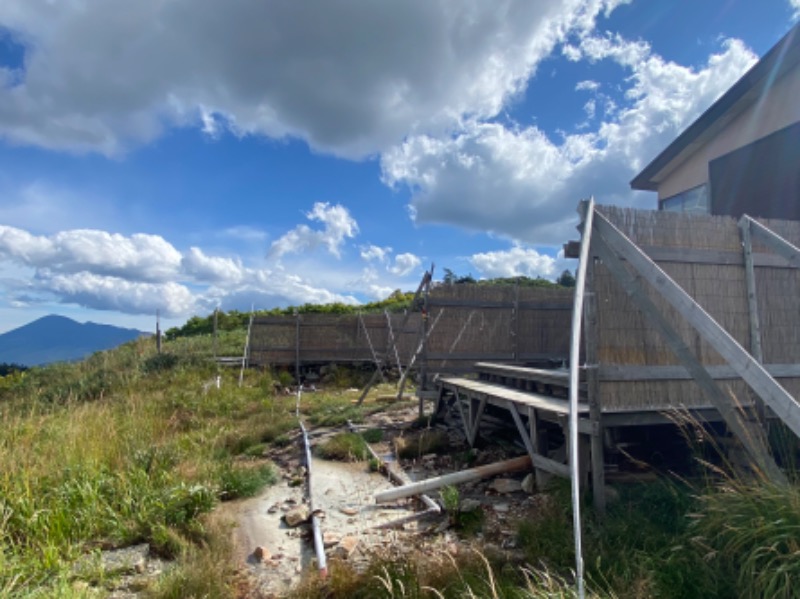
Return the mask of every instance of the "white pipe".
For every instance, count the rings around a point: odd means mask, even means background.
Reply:
[[[576,275],[576,283],[572,315],[569,382],[569,456],[571,479],[577,590],[579,599],[585,599],[584,583],[584,566],[582,552],[582,538],[580,504],[579,455],[578,442],[579,438],[578,423],[578,412],[580,343],[587,264],[589,257],[594,209],[594,199],[591,198],[580,206],[584,209],[579,263]]]
[[[415,482],[376,493],[374,496],[376,503],[384,503],[398,499],[420,494],[449,485],[459,484],[502,473],[530,468],[532,464],[530,456],[526,455],[508,460],[439,476],[422,481]]]
[[[307,474],[307,483],[309,502],[309,508],[311,512],[313,539],[320,575],[323,579],[327,577],[327,565],[319,517],[315,510],[313,497],[311,472],[312,460],[310,445],[306,429],[301,419],[299,422],[303,435],[305,447]]]

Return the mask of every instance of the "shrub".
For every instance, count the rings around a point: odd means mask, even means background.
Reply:
[[[220,499],[229,500],[254,496],[265,486],[274,483],[277,478],[274,468],[271,464],[256,464],[241,462],[227,461],[221,466],[219,471]]]
[[[345,461],[362,461],[367,459],[370,455],[366,443],[361,435],[354,433],[338,433],[316,448],[316,454],[325,459]]]

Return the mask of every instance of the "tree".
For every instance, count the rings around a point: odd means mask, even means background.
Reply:
[[[561,274],[556,281],[557,284],[561,286],[570,288],[576,286],[576,281],[574,277],[570,271],[566,268]]]

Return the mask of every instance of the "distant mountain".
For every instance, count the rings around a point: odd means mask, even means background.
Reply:
[[[83,324],[62,316],[49,315],[0,335],[0,363],[14,363],[30,366],[40,365],[53,362],[79,360],[97,351],[110,349],[145,334],[141,331],[88,322]]]

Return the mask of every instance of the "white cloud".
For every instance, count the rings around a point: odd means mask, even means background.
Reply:
[[[575,87],[575,91],[597,91],[601,87],[601,83],[591,80],[584,80],[577,83]]]
[[[360,250],[360,255],[362,259],[369,262],[372,261],[376,261],[384,264],[388,259],[393,250],[390,246],[382,247],[374,245],[368,245],[362,247]]]
[[[358,232],[358,225],[344,206],[340,205],[331,206],[327,203],[317,202],[311,211],[305,214],[309,220],[321,222],[325,228],[321,230],[314,230],[303,223],[273,242],[270,251],[270,256],[279,258],[287,254],[311,251],[320,246],[326,246],[330,253],[339,257],[341,247],[346,239],[355,237]]]
[[[182,272],[200,281],[216,284],[239,284],[245,275],[245,271],[240,261],[221,257],[207,256],[198,247],[192,247],[183,257],[181,261]]]
[[[395,256],[394,265],[388,268],[389,272],[398,276],[406,276],[413,272],[421,263],[421,259],[415,255],[410,253],[403,253]]]
[[[38,236],[22,229],[0,225],[0,293],[9,305],[33,306],[54,301],[100,310],[112,310],[128,314],[153,314],[159,309],[164,317],[185,317],[221,306],[226,309],[268,308],[295,304],[340,302],[354,304],[359,301],[356,296],[376,298],[387,289],[393,290],[403,284],[398,279],[414,268],[420,260],[411,254],[396,255],[392,268],[388,268],[391,249],[369,246],[362,251],[383,258],[382,274],[370,266],[359,277],[353,277],[348,268],[303,256],[285,269],[278,264],[275,268],[245,266],[239,258],[211,255],[195,246],[182,253],[160,236],[140,234],[126,236],[95,230],[61,231],[49,236]],[[345,208],[317,204],[307,217],[325,223],[324,231],[311,231],[314,244],[325,246],[332,253],[336,253],[345,239],[358,230]]]
[[[21,229],[0,225],[0,254],[27,266],[50,269],[65,273],[74,273],[90,270],[98,274],[113,276],[123,275],[145,281],[164,281],[175,276],[179,269],[181,254],[160,236],[137,234],[128,237],[96,230],[75,230],[60,232],[52,236],[35,236]]]
[[[415,132],[436,132],[456,126],[466,117],[494,117],[526,84],[538,64],[571,31],[591,31],[598,14],[607,14],[620,3],[616,0],[452,2],[445,0],[409,0],[402,2],[373,2],[369,0],[317,0],[309,2],[239,2],[222,5],[212,0],[172,0],[53,2],[45,0],[8,0],[0,4],[0,24],[25,46],[24,68],[0,87],[0,134],[12,142],[75,151],[97,151],[113,155],[132,145],[153,140],[169,125],[193,125],[216,137],[226,128],[239,135],[294,136],[307,140],[314,148],[350,157],[371,155]]]
[[[580,54],[591,61],[611,59],[630,70],[624,106],[604,105],[604,120],[593,130],[564,135],[561,140],[553,140],[535,126],[509,128],[495,122],[470,121],[447,138],[416,134],[382,156],[383,181],[392,186],[404,185],[412,189],[411,212],[418,223],[446,223],[480,231],[488,231],[531,244],[559,244],[575,236],[577,201],[590,195],[602,202],[631,205],[639,195],[629,192],[629,179],[701,112],[738,79],[757,58],[739,40],[729,40],[698,70],[665,61],[642,42],[628,42],[614,35],[598,38],[587,36],[580,41]],[[646,196],[649,207],[656,199]]]
[[[517,276],[552,278],[560,273],[559,268],[561,261],[549,255],[541,254],[534,249],[515,246],[510,249],[475,254],[468,259],[472,265],[480,271],[481,276],[488,278],[503,277],[519,277]]]
[[[792,19],[795,20],[800,19],[800,0],[789,0],[790,7],[793,11]]]
[[[190,290],[183,285],[172,282],[154,284],[127,280],[119,277],[98,275],[90,272],[80,272],[72,274],[52,274],[46,271],[37,276],[36,290],[55,294],[63,303],[74,303],[90,308],[102,310],[113,310],[130,314],[155,314],[158,309],[166,317],[174,317],[192,314],[197,307],[196,299]]]

